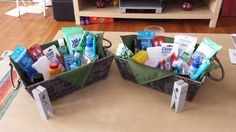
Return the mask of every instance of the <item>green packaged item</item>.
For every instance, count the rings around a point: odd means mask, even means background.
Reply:
[[[83,34],[83,28],[81,27],[64,27],[63,26],[62,31],[64,35],[64,37],[66,41],[69,52],[69,53],[73,55],[75,51],[76,51],[79,44],[82,38]]]
[[[77,52],[82,53],[84,53],[86,45],[86,36],[90,33],[88,31],[84,31],[82,35],[81,40],[79,43],[77,47]]]
[[[216,43],[210,39],[206,37],[205,37],[199,46],[196,50],[193,55],[193,58],[195,58],[195,56],[200,54],[200,56],[201,54],[203,58],[202,59],[202,64],[203,62],[204,64],[207,59],[211,59],[222,47],[222,46]]]
[[[129,57],[133,55],[133,54],[131,50],[122,43],[120,44],[119,44],[116,52],[116,56],[120,58],[126,59],[131,58]]]
[[[81,41],[79,43],[77,47],[77,52],[81,53],[85,53],[85,48],[87,44],[87,43],[86,39],[88,35],[92,35],[90,36],[95,37],[97,36],[93,34],[88,32],[89,31],[84,31],[82,37],[81,36]]]

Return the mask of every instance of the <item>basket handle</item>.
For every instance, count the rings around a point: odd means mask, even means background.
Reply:
[[[215,60],[217,64],[218,63],[219,66],[221,71],[221,77],[217,78],[212,76],[210,73],[210,72],[206,75],[211,79],[215,81],[222,81],[224,79],[225,73],[223,66],[220,61],[218,57],[216,56],[214,56],[213,61]]]
[[[21,86],[21,82],[20,77],[17,81],[17,85],[14,84],[13,77],[13,67],[12,63],[9,63],[10,67],[10,73],[11,83],[14,89],[16,90]]]
[[[108,46],[104,46],[105,49],[107,49],[111,47],[112,46],[112,42],[109,40],[105,38],[102,39],[110,44]]]

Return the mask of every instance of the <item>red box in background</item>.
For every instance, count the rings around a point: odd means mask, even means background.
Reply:
[[[114,22],[114,18],[110,18],[98,17],[90,17],[89,19],[91,24],[103,23],[107,23]]]

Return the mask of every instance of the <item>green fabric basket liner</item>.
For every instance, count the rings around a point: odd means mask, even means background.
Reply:
[[[69,82],[74,85],[83,87],[92,69],[95,62],[93,62],[86,65],[85,65],[73,70],[61,73],[55,76],[55,77],[63,80]],[[105,57],[106,55],[104,51],[103,44],[103,37],[104,33],[99,33],[97,34],[96,53],[98,54],[99,58],[100,59]],[[24,85],[28,86],[33,84],[27,77],[25,73],[19,65],[11,59],[11,61],[18,73],[22,80],[24,84]],[[59,45],[57,40],[42,44],[41,47],[43,49],[45,49],[51,46],[51,45],[55,45],[58,49]]]
[[[128,59],[128,64],[134,76],[134,77],[138,84],[142,84],[142,85],[155,81],[168,77],[174,75],[174,73],[169,71],[164,71],[160,69],[156,68],[153,68],[136,62],[131,59]],[[126,36],[121,36],[122,39],[124,44],[132,51],[134,51],[133,43],[135,38],[137,38],[137,35],[124,35]],[[199,80],[200,80],[211,71],[215,70],[216,69],[220,66],[212,62],[211,63],[199,78]],[[168,43],[173,43],[174,39],[174,38],[169,37],[165,37],[165,42]],[[195,48],[195,50],[198,46],[198,43]]]
[[[65,72],[62,73],[60,74],[54,76],[63,80],[72,83],[70,84],[74,84],[74,85],[83,87],[90,73],[92,68],[93,68],[94,62],[90,63],[86,65],[80,67],[73,70],[72,70]]]
[[[168,71],[164,71],[160,69],[156,68],[153,68],[136,62],[131,59],[128,59],[128,63],[131,70],[134,76],[136,81],[140,84],[146,84],[150,82],[162,79],[166,77],[168,77],[172,75],[174,75],[173,72]]]

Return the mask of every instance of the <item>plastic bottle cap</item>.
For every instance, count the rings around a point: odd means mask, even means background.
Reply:
[[[74,56],[75,58],[79,58],[80,57],[80,53],[76,52],[75,51]]]
[[[59,48],[60,47],[66,46],[65,45],[64,39],[58,39]]]
[[[171,62],[171,57],[169,56],[166,57],[166,62]]]
[[[57,62],[51,62],[49,66],[50,68],[55,69],[59,66]]]
[[[201,56],[197,55],[194,59],[192,65],[193,67],[198,68],[200,66],[201,62]]]
[[[184,57],[183,56],[179,56],[180,59],[184,60]]]

